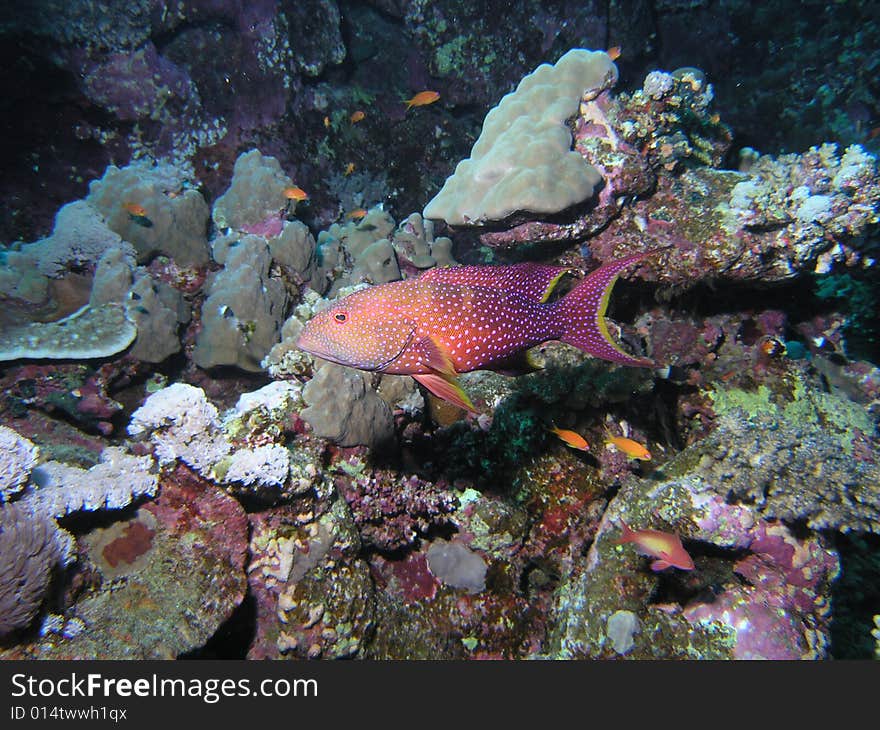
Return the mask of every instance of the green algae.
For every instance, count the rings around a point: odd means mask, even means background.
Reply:
[[[737,410],[751,421],[767,416],[792,423],[813,424],[836,435],[844,451],[851,453],[852,441],[859,433],[870,434],[874,432],[874,425],[866,409],[854,402],[836,395],[806,388],[801,379],[793,378],[787,381],[788,392],[775,392],[763,384],[753,391],[734,388],[710,390],[708,394],[712,401],[715,412],[719,417]]]

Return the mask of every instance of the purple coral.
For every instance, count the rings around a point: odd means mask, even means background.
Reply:
[[[85,94],[95,103],[113,113],[121,120],[132,121],[155,115],[172,100],[175,105],[185,105],[188,99],[196,96],[194,87],[186,72],[164,57],[160,55],[152,43],[148,43],[143,47],[131,53],[114,53],[98,62],[85,60],[81,66]]]
[[[722,625],[734,633],[733,657],[739,659],[798,659],[825,655],[828,625],[830,621],[830,605],[826,597],[827,587],[838,574],[839,564],[835,553],[822,547],[818,538],[797,539],[783,524],[760,521],[738,537],[739,543],[751,552],[735,564],[733,570],[748,582],[744,585],[730,586],[711,603],[695,603],[685,608],[684,615],[691,623]],[[716,504],[707,512],[716,518],[703,521],[703,525],[711,524],[723,532],[738,521],[727,512],[744,509],[723,504],[718,498]]]
[[[436,484],[411,476],[402,478],[387,470],[376,470],[371,474],[350,478],[339,478],[335,484],[353,512],[355,523],[364,541],[379,550],[391,551],[410,545],[419,535],[423,535],[431,526],[445,523],[448,517],[457,507],[457,498],[440,484]]]

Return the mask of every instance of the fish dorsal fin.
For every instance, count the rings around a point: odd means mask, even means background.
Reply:
[[[445,377],[454,379],[457,374],[454,364],[448,352],[444,346],[431,336],[427,335],[417,341],[412,345],[412,349],[417,353],[421,362],[428,367]]]
[[[532,301],[546,302],[559,280],[569,269],[562,267],[545,265],[532,262],[524,262],[519,264],[504,266],[465,266],[433,268],[420,275],[419,280],[432,281],[503,290],[517,293]]]
[[[445,377],[439,374],[417,374],[412,376],[415,380],[421,384],[437,397],[472,413],[477,413],[476,409],[468,396],[454,377]]]

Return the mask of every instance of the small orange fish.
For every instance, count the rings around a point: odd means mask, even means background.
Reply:
[[[144,218],[148,217],[146,209],[142,205],[128,201],[122,204],[123,209],[127,211],[131,215],[135,217]]]
[[[367,209],[359,208],[354,210],[347,215],[347,218],[353,220],[359,220],[367,215]]]
[[[684,548],[678,535],[650,529],[633,531],[621,519],[622,536],[617,540],[617,544],[633,543],[640,552],[656,559],[651,565],[651,569],[656,572],[672,567],[678,568],[682,570],[694,570],[693,560]]]
[[[323,123],[325,127],[325,128],[329,128],[331,125],[331,121],[328,115],[323,118]]]
[[[365,114],[362,110],[358,110],[351,114],[350,119],[350,124],[355,124],[361,121],[365,118]]]
[[[348,176],[352,174],[355,170],[355,164],[351,162],[349,162],[346,166],[345,170],[344,171],[344,176]]]
[[[575,449],[585,451],[589,450],[589,446],[585,439],[579,434],[574,431],[566,429],[561,429],[555,426],[549,430],[569,446]]]
[[[440,98],[440,94],[435,91],[429,91],[422,91],[416,94],[410,99],[405,101],[408,110],[413,107],[424,106],[435,102]]]
[[[620,46],[616,46],[609,48],[606,52],[612,61],[616,61],[621,55],[622,51]]]
[[[295,186],[284,188],[283,194],[285,198],[299,202],[306,200],[310,197],[308,195],[302,188]]]
[[[652,456],[645,446],[631,439],[620,436],[608,436],[605,443],[613,446],[631,458],[644,461],[650,460]]]
[[[771,358],[780,357],[786,354],[786,349],[785,344],[776,338],[771,336],[765,336],[759,343],[758,347],[761,354],[762,355],[767,358]]]

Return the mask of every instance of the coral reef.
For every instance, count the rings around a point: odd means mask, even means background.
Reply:
[[[23,270],[31,266],[47,277],[56,277],[69,267],[95,265],[104,253],[109,249],[126,245],[119,234],[109,228],[100,212],[86,201],[78,200],[61,207],[56,216],[52,234],[33,243],[23,246],[19,252],[13,252],[7,259],[7,265],[12,269]]]
[[[606,93],[581,105],[575,128],[575,148],[601,175],[605,182],[594,209],[549,222],[536,215],[509,221],[512,227],[481,234],[480,241],[491,246],[511,247],[571,240],[589,235],[589,253],[602,262],[643,249],[646,233],[656,247],[668,246],[675,253],[661,263],[650,262],[642,276],[678,285],[706,278],[777,281],[808,271],[827,272],[835,262],[873,264],[865,234],[878,220],[880,181],[876,159],[856,145],[839,152],[835,145],[825,144],[798,155],[753,155],[744,172],[717,170],[731,142],[729,130],[711,113],[712,89],[697,71],[670,74],[650,73],[641,91],[612,98]]]
[[[453,266],[458,264],[452,256],[452,240],[446,236],[435,237],[433,222],[425,219],[418,213],[414,213],[400,223],[392,238],[392,244],[398,260],[403,267],[410,267],[415,270],[421,270],[431,268],[435,266]]]
[[[61,462],[49,461],[37,465],[30,476],[37,486],[25,492],[15,504],[28,507],[35,513],[58,518],[74,512],[109,510],[119,509],[126,506],[135,498],[155,495],[158,485],[157,476],[150,471],[154,460],[148,456],[134,456],[117,447],[106,447],[99,462],[87,470]]]
[[[93,181],[88,199],[71,203],[59,210],[52,235],[10,253],[0,279],[0,294],[22,318],[9,314],[0,334],[0,356],[5,360],[46,358],[51,359],[89,359],[114,355],[131,346],[130,356],[146,362],[160,362],[180,350],[179,328],[191,317],[181,281],[165,282],[136,265],[136,258],[149,262],[158,254],[175,257],[180,270],[194,271],[208,262],[207,231],[208,209],[200,193],[192,189],[182,190],[183,182],[175,168],[136,163],[120,169],[110,165],[102,179]]]
[[[310,282],[314,274],[316,242],[314,238],[306,225],[299,221],[284,222],[280,235],[269,239],[268,243],[274,262],[287,268],[292,279],[298,283]]]
[[[695,471],[726,499],[753,505],[754,510],[766,517],[781,519],[791,523],[804,523],[814,530],[831,529],[841,531],[880,532],[880,470],[874,460],[855,458],[854,450],[859,437],[872,436],[874,425],[860,405],[829,395],[796,393],[793,401],[781,407],[769,402],[765,388],[762,395],[743,394],[751,404],[748,410],[732,405],[721,406],[719,399],[736,402],[736,395],[718,393],[715,406],[719,415],[716,431],[694,448],[700,455]]]
[[[784,524],[763,521],[749,505],[730,505],[712,491],[712,480],[686,475],[651,483],[650,488],[634,480],[624,486],[608,507],[586,559],[575,568],[556,591],[556,620],[548,642],[551,657],[607,656],[609,652],[620,653],[620,638],[609,620],[619,611],[634,612],[642,631],[626,642],[628,658],[738,658],[792,659],[825,657],[829,641],[829,589],[839,570],[838,556],[816,537],[797,538]],[[629,524],[659,524],[682,533],[688,546],[707,544],[722,550],[696,559],[699,574],[693,579],[652,575],[643,559],[623,549],[612,536],[618,536],[620,519]],[[669,465],[670,469],[686,467],[696,456],[685,451]]]
[[[81,597],[64,617],[59,630],[47,630],[44,637],[17,648],[17,656],[34,658],[169,659],[201,647],[242,601],[246,586],[244,567],[247,548],[247,520],[241,505],[216,487],[200,481],[182,467],[163,478],[159,496],[143,506],[136,516],[116,529],[111,539],[95,537],[86,556],[104,580]],[[71,635],[70,624],[91,628]]]
[[[55,358],[64,359],[87,359],[105,357],[116,354],[130,345],[136,336],[136,327],[127,316],[123,307],[112,302],[95,306],[88,305],[69,316],[52,323],[33,323],[6,330],[0,338],[0,359],[5,360]]]
[[[5,658],[560,658],[827,658],[871,656],[876,647],[880,381],[876,360],[877,236],[880,205],[875,51],[866,50],[880,25],[861,1],[816,11],[828,28],[804,28],[804,19],[748,31],[740,5],[681,2],[638,4],[431,1],[133,2],[124,8],[79,0],[36,0],[13,12],[0,7],[0,87],[9,103],[0,238],[0,333],[0,657]],[[532,261],[568,271],[553,298],[604,261],[657,248],[609,303],[608,335],[655,366],[619,369],[559,343],[544,343],[500,373],[475,371],[460,378],[478,412],[465,413],[421,392],[411,378],[350,370],[312,357],[295,346],[305,322],[357,288],[425,275],[434,267]],[[620,541],[623,524],[680,538],[690,559],[665,570]],[[619,435],[645,446],[652,456],[635,460],[608,442]],[[575,431],[587,444],[577,451],[556,437],[559,428]],[[424,90],[436,103],[412,106],[403,101]],[[781,4],[759,9],[757,18],[777,19]]]
[[[277,607],[272,617],[277,623],[260,642],[257,656],[290,656],[300,658],[343,658],[357,655],[374,627],[374,603],[372,583],[367,565],[357,557],[360,543],[344,502],[336,501],[332,507],[316,520],[305,525],[288,525],[281,536],[264,521],[255,529],[251,541],[252,562],[247,570],[252,577],[262,575],[271,593],[264,598]]]
[[[294,185],[291,180],[282,170],[277,158],[262,155],[259,150],[255,149],[238,156],[233,169],[233,176],[228,190],[216,199],[213,207],[212,216],[215,225],[220,229],[231,228],[235,232],[256,233],[255,228],[273,219],[280,221],[280,213],[287,208],[288,200],[284,195],[284,190]]]
[[[459,542],[449,542],[439,539],[432,542],[428,548],[426,555],[428,567],[432,574],[445,584],[456,588],[463,589],[472,594],[477,593],[484,590],[487,565],[480,555]]]
[[[365,545],[388,553],[411,546],[432,530],[449,524],[451,514],[458,504],[455,496],[441,484],[433,484],[413,475],[402,478],[387,470],[373,469],[355,459],[337,462],[335,488],[348,505],[361,539]]]
[[[318,235],[317,244],[318,273],[310,286],[321,294],[329,289],[328,296],[338,295],[342,288],[349,287],[366,279],[378,284],[399,279],[401,275],[393,248],[389,242],[395,227],[394,221],[388,212],[380,208],[372,208],[360,221],[351,221],[345,224],[334,224]]]
[[[115,510],[128,506],[134,499],[157,494],[157,477],[149,471],[153,458],[133,456],[116,447],[107,447],[102,454],[100,462],[87,470],[55,461],[37,463],[37,450],[28,440],[3,427],[3,436],[12,441],[8,467],[16,473],[5,478],[17,490],[26,481],[28,486],[13,501],[0,506],[0,538],[3,560],[0,570],[0,604],[3,608],[0,635],[26,628],[34,619],[48,591],[55,568],[71,562],[75,552],[74,537],[59,527],[55,520],[73,513]]]
[[[209,402],[201,389],[182,383],[175,383],[149,396],[140,408],[133,413],[127,429],[129,435],[136,439],[148,439],[153,447],[153,451],[160,465],[170,465],[179,459],[198,472],[207,474],[212,467],[231,450],[231,445],[221,434],[219,413],[214,405]]]

